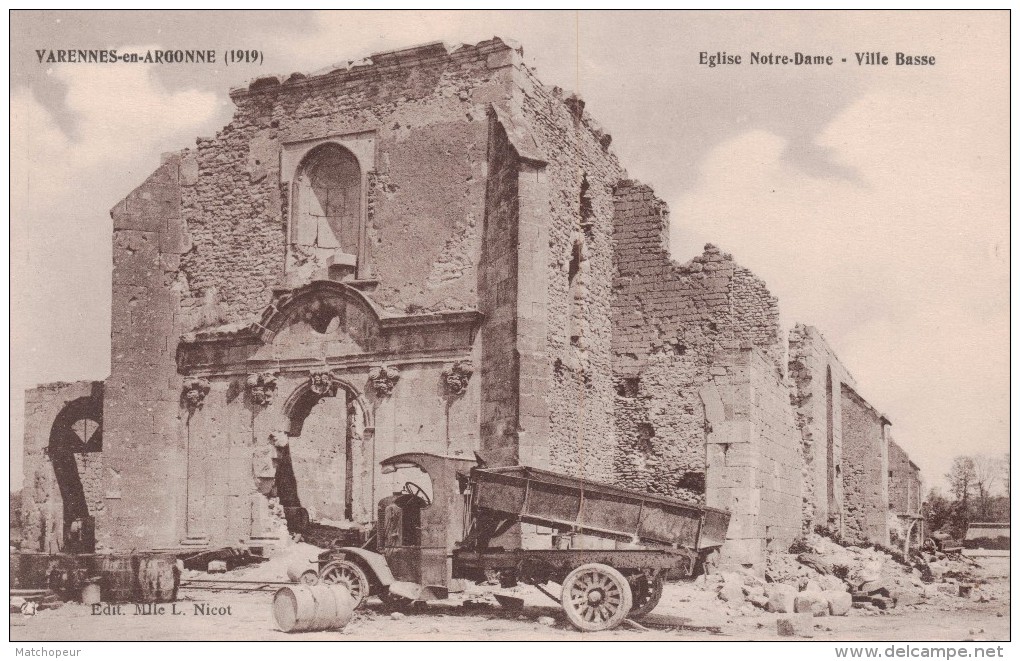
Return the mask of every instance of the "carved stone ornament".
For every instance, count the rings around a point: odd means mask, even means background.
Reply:
[[[309,376],[310,390],[321,397],[330,396],[335,395],[337,384],[335,377],[328,371],[312,371]]]
[[[372,387],[376,395],[380,397],[385,397],[390,395],[393,391],[400,377],[399,370],[395,367],[383,365],[372,369],[369,374],[369,379]]]
[[[473,364],[469,361],[459,361],[442,373],[447,393],[452,396],[462,396],[466,390],[471,376],[474,370]]]
[[[210,386],[207,380],[203,378],[189,378],[184,381],[181,398],[183,406],[186,406],[190,413],[202,407],[206,396],[210,390]]]
[[[249,375],[246,380],[247,389],[252,402],[259,406],[266,406],[271,404],[277,388],[277,376],[269,372],[262,372]]]

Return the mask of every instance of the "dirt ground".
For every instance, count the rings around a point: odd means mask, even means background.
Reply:
[[[404,613],[392,614],[375,598],[370,599],[343,631],[288,634],[279,631],[271,616],[272,592],[234,593],[182,589],[178,603],[165,605],[164,614],[136,614],[134,605],[124,605],[120,614],[92,614],[92,607],[71,603],[30,616],[11,614],[11,641],[104,640],[615,640],[791,640],[777,636],[776,621],[781,615],[730,606],[701,584],[668,584],[658,608],[641,621],[647,632],[625,625],[613,631],[582,634],[571,627],[557,604],[531,587],[522,586],[511,590],[480,586],[444,602],[430,603]],[[967,640],[996,641],[1009,640],[1009,558],[981,558],[982,592],[991,599],[984,603],[955,598],[878,613],[854,609],[845,617],[815,617],[814,639],[835,641],[902,640],[906,641]],[[493,590],[525,599],[524,610],[514,613],[500,608],[492,599]],[[553,618],[552,625],[539,623],[538,618]]]

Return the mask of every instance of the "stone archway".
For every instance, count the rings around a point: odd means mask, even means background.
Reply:
[[[47,451],[56,479],[61,498],[63,511],[63,530],[60,536],[62,550],[67,552],[90,553],[95,551],[95,517],[102,503],[102,429],[103,411],[102,398],[92,395],[69,401],[56,416],[51,427]]]
[[[372,482],[374,457],[373,452],[374,435],[369,410],[359,392],[350,384],[327,372],[313,373],[308,383],[297,389],[283,406],[287,422],[287,446],[278,450],[276,493],[288,514],[288,523],[291,528],[304,517],[309,522],[329,525],[339,525],[347,522],[366,523],[372,520],[374,489]]]

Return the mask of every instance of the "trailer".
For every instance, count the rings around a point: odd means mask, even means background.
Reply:
[[[402,492],[381,500],[375,534],[376,551],[351,547],[334,548],[320,555],[320,581],[346,584],[359,604],[373,594],[392,604],[441,598],[464,589],[465,581],[482,582],[497,577],[504,588],[528,583],[560,603],[570,622],[581,631],[597,631],[613,628],[629,617],[638,618],[650,613],[660,599],[667,573],[688,578],[710,569],[724,540],[729,520],[728,512],[526,466],[488,468],[472,460],[410,452],[382,461],[384,472],[412,466],[430,475],[433,494],[409,481]],[[521,524],[531,524],[551,532],[547,548],[536,548]],[[549,581],[563,586],[558,599],[544,588]]]

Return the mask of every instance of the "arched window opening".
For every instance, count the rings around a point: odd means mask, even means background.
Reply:
[[[313,150],[302,160],[294,185],[294,211],[291,229],[292,244],[313,250],[318,257],[333,265],[356,267],[360,232],[362,185],[361,169],[357,159],[348,149],[334,143],[327,143]]]

